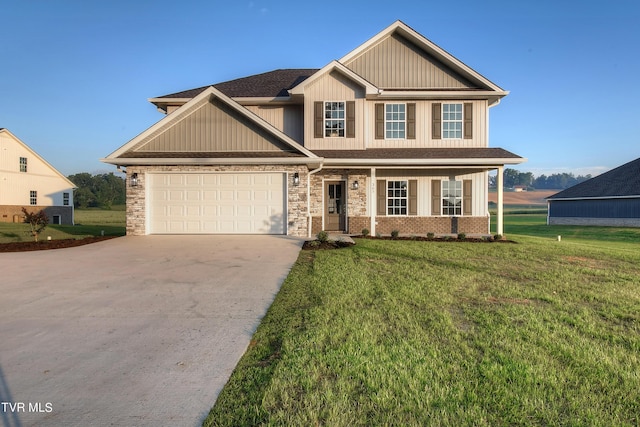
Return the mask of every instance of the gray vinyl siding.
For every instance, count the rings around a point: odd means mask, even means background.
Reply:
[[[639,198],[583,200],[551,200],[549,204],[549,217],[570,218],[640,218],[640,196]]]
[[[451,88],[462,89],[474,87],[469,81],[447,69],[443,64],[416,47],[401,36],[395,34],[379,42],[376,46],[344,64],[349,68],[378,87],[388,89],[447,89]]]
[[[219,101],[214,100],[205,103],[185,114],[183,118],[172,126],[161,130],[140,143],[134,150],[141,152],[218,152],[241,151],[280,151],[288,149],[273,136]]]

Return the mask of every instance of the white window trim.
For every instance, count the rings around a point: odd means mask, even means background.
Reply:
[[[390,102],[384,104],[384,132],[385,140],[407,140],[407,104],[405,103]],[[387,120],[387,105],[400,105],[404,106],[404,120]],[[389,137],[387,133],[388,132],[387,127],[387,123],[403,123],[404,127],[403,131],[404,135],[403,137]]]
[[[347,104],[346,100],[334,100],[330,101],[323,101],[323,115],[326,115],[326,111],[327,104],[338,103],[342,103],[343,109],[342,109],[344,117],[340,118],[329,118],[323,117],[323,138],[346,138],[346,104]],[[344,126],[341,128],[343,135],[331,135],[327,136],[327,121],[339,121],[341,120]]]
[[[463,139],[464,133],[464,103],[460,102],[448,102],[446,103],[442,103],[441,122],[441,131],[442,139],[453,140],[458,140]],[[461,120],[447,120],[446,123],[455,123],[460,122],[460,137],[453,137],[445,136],[445,121],[444,117],[445,113],[445,105],[461,105]],[[446,132],[451,132],[450,130]]]
[[[386,204],[386,216],[395,217],[402,217],[409,216],[409,179],[387,179],[386,182],[386,186],[385,190],[386,192],[385,196]],[[389,197],[389,182],[398,182],[406,184],[404,185],[405,196],[395,197],[396,196]],[[404,208],[407,213],[389,213],[389,209],[392,208],[395,210],[396,206],[390,206],[389,203],[390,199],[400,199],[400,200],[404,199],[406,202]],[[404,207],[400,206],[399,208],[401,209]]]
[[[464,208],[463,203],[464,205],[464,186],[462,180],[454,180],[448,179],[450,180],[442,180],[441,185],[441,196],[440,200],[441,208],[441,215],[448,217],[459,217],[463,216]],[[445,188],[444,190],[445,183],[450,183],[452,182],[456,183],[456,186],[460,185],[460,194],[459,198],[454,195],[454,203],[458,198],[460,202],[460,213],[458,214],[454,213],[454,214],[445,213],[445,207],[444,203],[445,197]],[[455,210],[455,204],[453,208]]]
[[[37,206],[37,191],[35,190],[30,190],[30,197],[29,195],[30,201],[30,206]]]

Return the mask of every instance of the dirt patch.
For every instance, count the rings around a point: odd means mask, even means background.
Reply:
[[[98,242],[118,237],[116,236],[101,236],[99,237],[88,237],[81,239],[71,239],[49,240],[45,240],[37,242],[13,242],[0,244],[0,252],[17,252],[41,250],[59,249],[84,245]]]

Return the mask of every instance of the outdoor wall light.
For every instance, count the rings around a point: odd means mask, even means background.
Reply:
[[[130,181],[130,186],[134,187],[138,185],[138,175],[137,173],[133,173],[131,176]]]
[[[295,172],[293,176],[293,184],[295,185],[299,185],[300,182],[299,173]]]
[[[357,180],[352,183],[352,188],[353,190],[357,190],[359,187],[359,183]]]

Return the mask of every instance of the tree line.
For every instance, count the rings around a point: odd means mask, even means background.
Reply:
[[[79,208],[97,207],[110,210],[113,205],[125,204],[126,200],[125,185],[124,179],[111,173],[91,175],[90,173],[79,173],[66,177],[78,187],[74,190],[74,207]]]
[[[529,189],[565,189],[592,178],[591,174],[575,176],[573,173],[558,173],[547,176],[543,174],[536,178],[531,172],[520,172],[514,169],[506,168],[503,175],[504,188],[512,188],[516,186],[522,186]],[[496,188],[496,176],[490,176],[489,184],[491,188]]]

